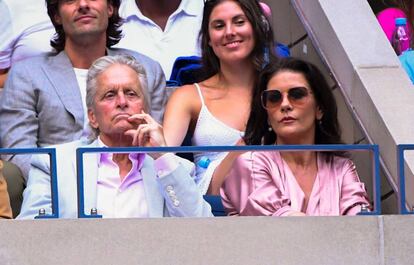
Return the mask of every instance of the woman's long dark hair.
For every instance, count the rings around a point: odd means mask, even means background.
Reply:
[[[281,71],[289,71],[303,74],[313,92],[316,102],[323,114],[320,125],[316,124],[315,139],[315,144],[341,144],[341,132],[337,116],[337,105],[331,89],[321,71],[313,64],[300,59],[292,58],[284,58],[277,61],[269,63],[263,70],[259,78],[259,84],[253,93],[251,112],[249,118],[246,128],[244,140],[248,145],[257,145],[264,144],[266,145],[275,144],[277,136],[273,130],[271,131],[268,130],[268,116],[267,111],[261,106],[261,92],[267,89],[267,85],[271,78]],[[344,152],[338,152],[334,154],[340,155]]]
[[[265,16],[257,0],[234,0],[234,2],[238,3],[252,26],[255,40],[255,45],[251,55],[253,64],[255,69],[259,73],[269,60],[274,58],[273,45],[273,30],[268,20]],[[202,75],[199,81],[204,80],[216,74],[220,71],[220,63],[218,58],[209,44],[210,40],[209,29],[210,16],[214,8],[219,4],[227,0],[206,0],[203,13],[203,18],[200,32],[202,56],[202,65],[203,63]]]

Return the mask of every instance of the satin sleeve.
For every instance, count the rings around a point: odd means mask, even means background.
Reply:
[[[239,215],[239,212],[235,206],[230,199],[225,191],[225,189],[221,188],[220,191],[220,195],[223,206],[227,215],[230,216],[235,216]]]
[[[284,216],[297,211],[291,210],[291,202],[289,196],[286,192],[283,177],[283,169],[281,166],[280,156],[274,156],[274,154],[270,152],[255,152],[253,155],[251,176],[253,185],[251,194],[248,197],[245,207],[240,211],[240,215],[255,216]]]
[[[341,215],[355,215],[360,212],[362,205],[370,206],[364,183],[361,182],[357,172],[354,163],[348,159],[343,162],[343,176],[341,188],[340,204],[339,206]]]
[[[220,189],[220,194],[222,202],[227,214],[231,216],[234,215],[240,215],[240,210],[244,208],[246,200],[252,189],[251,181],[252,161],[251,156],[251,152],[246,152],[237,157],[234,161],[231,169],[229,173],[226,177]]]

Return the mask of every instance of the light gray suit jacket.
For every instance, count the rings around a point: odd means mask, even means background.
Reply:
[[[18,62],[10,70],[0,102],[0,146],[4,148],[41,147],[69,142],[80,139],[84,124],[84,118],[83,105],[80,91],[72,64],[64,51],[57,54],[46,54]],[[161,121],[167,99],[164,74],[159,64],[148,57],[133,51],[122,49],[107,49],[108,55],[126,54],[133,55],[146,69],[148,82],[149,106],[151,110],[151,114],[156,120]],[[4,156],[4,159],[10,160],[21,169],[26,179],[30,166],[30,155],[20,155],[18,156]]]
[[[154,166],[154,160],[147,155],[141,169],[148,208],[149,217],[175,216],[180,217],[207,217],[212,216],[210,205],[205,201],[194,180],[189,173],[194,166],[190,161],[177,157],[178,168],[164,177],[157,177]],[[80,147],[97,147],[97,140],[87,145],[82,140],[56,146],[57,160],[59,218],[77,218],[77,189],[76,166],[76,149]],[[34,155],[32,160],[27,187],[24,192],[24,199],[18,219],[33,219],[41,208],[45,209],[47,213],[51,213],[50,163],[48,155]],[[99,153],[91,153],[84,155],[84,204],[86,212],[96,207],[96,200]]]

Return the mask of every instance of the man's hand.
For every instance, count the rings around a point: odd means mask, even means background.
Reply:
[[[139,124],[137,129],[131,129],[125,132],[125,134],[133,137],[132,146],[153,147],[161,147],[166,146],[165,138],[164,138],[162,126],[155,121],[150,115],[142,111],[142,113],[133,115],[128,118],[128,121]],[[150,155],[155,159],[162,155],[162,154],[151,153]]]

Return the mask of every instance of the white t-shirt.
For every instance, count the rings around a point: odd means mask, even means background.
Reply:
[[[45,5],[45,1],[41,0],[24,1],[20,0],[0,0],[0,69],[7,69],[15,62],[30,57],[32,57],[44,52],[48,52],[53,50],[50,44],[50,40],[55,32],[54,28],[47,14],[47,10]]]
[[[87,79],[88,69],[73,68],[75,72],[76,77],[80,91],[81,95],[84,113],[84,125],[82,135],[82,137],[86,137],[90,136],[91,130],[89,126],[89,122],[86,104],[86,83]]]
[[[135,0],[123,0],[120,9],[120,14],[125,20],[122,28],[124,36],[116,47],[124,48],[136,51],[148,56],[159,62],[163,70],[167,80],[170,78],[174,61],[178,56],[190,56],[195,55],[200,56],[199,33],[201,26],[204,4],[204,0],[182,0],[180,5],[176,11],[169,17],[164,31],[154,22],[143,15],[136,5]]]

